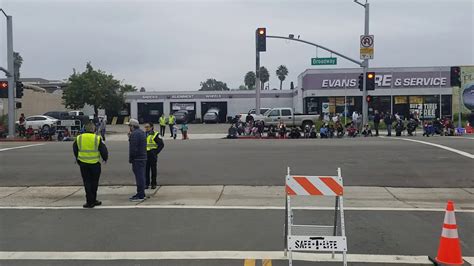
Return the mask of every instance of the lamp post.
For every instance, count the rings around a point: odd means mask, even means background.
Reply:
[[[13,72],[14,74],[14,68],[13,45],[13,39],[12,20],[12,16],[6,14],[4,10],[0,9],[1,12],[3,13],[7,20],[7,58],[8,64],[7,68],[10,75],[7,75],[8,85],[8,137],[12,139],[15,135],[15,119],[14,90],[15,86],[14,77]]]

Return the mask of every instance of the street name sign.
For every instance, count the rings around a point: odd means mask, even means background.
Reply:
[[[311,64],[314,65],[336,65],[337,63],[337,58],[332,58],[333,57],[329,58],[311,58]]]

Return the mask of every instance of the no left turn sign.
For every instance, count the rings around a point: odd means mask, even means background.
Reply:
[[[360,38],[360,48],[373,48],[374,46],[374,35],[361,35]]]

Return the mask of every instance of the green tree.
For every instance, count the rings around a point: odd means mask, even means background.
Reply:
[[[252,71],[248,71],[250,72],[247,72],[244,78],[244,82],[245,86],[247,86],[248,89],[251,90],[255,88],[256,78],[256,76],[254,72]]]
[[[227,84],[221,81],[215,80],[217,79],[210,78],[205,81],[200,83],[201,89],[198,91],[226,91],[230,90],[227,86]]]
[[[13,53],[14,61],[14,80],[17,81],[20,79],[20,69],[23,62],[23,59],[19,52],[15,52]]]
[[[261,90],[265,89],[264,88],[264,84],[269,81],[270,76],[268,70],[263,66],[261,67],[260,68],[260,72],[259,70],[261,85]]]
[[[279,81],[280,79],[280,90],[282,90],[282,84],[288,74],[288,70],[286,66],[282,65],[281,65],[277,68],[276,72],[276,76],[277,74]]]
[[[100,70],[96,70],[92,67],[91,63],[87,63],[85,72],[79,73],[74,72],[69,78],[69,83],[67,87],[63,92],[62,100],[65,106],[72,109],[82,109],[86,103],[94,107],[94,114],[98,114],[98,109],[104,109],[110,111],[116,112],[120,110],[124,103],[124,93],[133,91],[137,91],[135,87],[127,84],[122,84],[111,75]]]
[[[239,90],[248,90],[248,87],[244,85],[240,85],[238,89]]]

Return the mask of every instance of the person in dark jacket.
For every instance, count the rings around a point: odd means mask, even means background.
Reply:
[[[141,130],[139,126],[139,122],[135,119],[131,119],[129,122],[130,131],[129,136],[129,161],[132,165],[132,169],[135,176],[136,183],[137,189],[137,194],[129,198],[132,201],[141,201],[145,200],[145,185],[146,179],[145,175],[147,158],[146,146],[147,148],[146,139],[146,134]]]
[[[108,159],[108,152],[106,147],[100,136],[95,135],[95,126],[92,122],[85,125],[86,133],[79,135],[73,145],[73,151],[76,161],[79,166],[86,194],[86,204],[83,205],[84,208],[93,208],[102,204],[102,202],[97,200],[97,192],[101,170],[100,157],[102,157],[104,164]]]
[[[374,124],[375,136],[379,136],[379,126],[381,118],[380,114],[379,114],[378,110],[375,110],[374,119]]]
[[[151,183],[151,189],[156,189],[157,185],[157,165],[158,155],[164,147],[164,143],[160,136],[159,132],[154,132],[154,127],[152,123],[146,123],[145,128],[147,139],[147,145],[146,149],[147,151],[146,174],[146,189],[149,189]]]
[[[392,127],[393,119],[392,115],[389,112],[385,115],[384,120],[385,125],[386,123],[387,131],[387,136],[391,136],[391,131]]]

